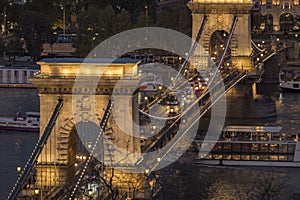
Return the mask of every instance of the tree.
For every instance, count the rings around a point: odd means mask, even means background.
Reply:
[[[188,8],[185,4],[179,3],[175,9],[166,9],[160,10],[157,14],[157,20],[155,25],[157,26],[171,29],[176,30],[185,34],[189,36],[191,36],[191,25],[192,21],[190,12]]]
[[[24,55],[24,49],[23,49],[21,41],[18,39],[11,39],[8,43],[6,47],[5,52],[6,56],[10,58],[9,59],[10,61],[12,56],[13,58],[14,61],[16,56],[20,56]]]
[[[33,11],[26,11],[20,16],[18,25],[16,28],[16,34],[20,37],[24,38],[28,52],[32,57],[32,60],[35,61],[40,55],[43,49],[42,50],[42,45],[44,41],[46,41],[50,40],[52,33],[51,26],[48,20],[40,13]]]
[[[31,11],[39,13],[41,13],[41,14],[46,12],[47,14],[43,16],[51,23],[51,24],[58,20],[62,15],[63,14],[59,15],[57,14],[62,12],[61,11],[60,5],[65,2],[59,0],[32,0],[25,4],[25,10],[27,11]]]
[[[120,13],[116,13],[111,5],[108,5],[105,9],[99,10],[93,7],[89,7],[87,10],[82,12],[78,18],[78,22],[79,28],[77,31],[77,38],[73,41],[73,45],[76,49],[76,55],[81,57],[85,57],[95,46],[106,39],[116,34],[129,29],[132,28],[132,25],[129,12],[123,9]]]
[[[3,40],[1,38],[0,41],[0,57],[3,57],[5,50],[5,45]]]

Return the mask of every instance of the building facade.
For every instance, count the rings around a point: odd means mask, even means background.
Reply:
[[[29,79],[30,78],[34,76],[35,74],[39,73],[40,67],[37,65],[33,66],[0,66],[0,86],[5,86],[10,87],[8,86],[14,85],[15,87],[23,85],[23,86],[28,85],[28,86],[31,85]]]
[[[259,28],[260,29],[262,30],[281,31],[285,32],[286,31],[296,30],[300,28],[297,24],[297,21],[299,21],[300,11],[300,5],[299,7],[300,1],[298,0],[256,0],[256,5],[255,3],[254,9],[258,10],[264,17],[264,21]]]

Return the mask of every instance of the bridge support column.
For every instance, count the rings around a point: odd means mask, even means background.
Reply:
[[[109,101],[112,97],[112,92],[116,89],[116,94],[113,95],[122,101],[115,104],[117,110],[111,114],[105,127],[104,140],[112,142],[107,145],[99,144],[99,152],[95,152],[94,156],[101,154],[98,158],[101,163],[109,167],[109,161],[114,160],[112,167],[117,163],[125,166],[135,164],[141,148],[138,129],[131,123],[123,124],[122,128],[116,122],[117,118],[121,124],[124,120],[131,116],[134,122],[138,122],[139,114],[137,100],[137,94],[132,92],[138,87],[139,78],[137,74],[137,65],[140,63],[133,60],[121,59],[112,63],[107,66],[107,59],[103,59],[103,64],[100,59],[90,60],[92,62],[82,63],[85,59],[58,59],[47,59],[38,63],[41,65],[41,74],[31,79],[31,82],[38,88],[40,97],[40,107],[41,119],[40,134],[42,136],[58,97],[63,98],[63,106],[60,111],[58,117],[46,143],[42,151],[37,160],[37,164],[36,168],[37,174],[36,186],[42,189],[55,187],[68,188],[74,181],[75,173],[80,169],[75,166],[76,162],[80,167],[80,161],[75,157],[80,153],[88,157],[89,145],[94,145],[99,132],[99,125]],[[102,152],[108,146],[113,146],[113,144],[129,154],[124,158],[122,153],[108,151]],[[82,67],[95,74],[84,75],[77,77],[76,76]],[[98,71],[103,71],[103,77],[99,78]],[[79,145],[84,146],[83,149],[77,149]],[[115,88],[118,83],[121,88]],[[80,127],[84,128],[80,133]],[[81,135],[80,141],[78,135]]]
[[[269,117],[276,116],[276,108],[275,101],[266,96],[256,93],[256,82],[250,83],[241,83],[237,85],[233,88],[226,94],[227,102],[227,118],[264,118]]]
[[[232,59],[233,66],[240,70],[241,71],[246,71],[250,72],[254,71],[254,67],[252,66],[254,66],[253,61],[252,61],[250,56],[234,56],[230,59]]]
[[[273,31],[280,31],[280,16],[278,15],[273,15]]]

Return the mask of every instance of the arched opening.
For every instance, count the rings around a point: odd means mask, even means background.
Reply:
[[[264,16],[264,32],[269,32],[273,31],[273,16],[270,14],[268,14]]]
[[[72,141],[69,143],[74,145],[70,145],[73,150],[68,151],[71,153],[72,151],[76,152],[76,157],[75,155],[76,161],[74,162],[81,162],[83,156],[86,156],[90,154],[89,151],[91,151],[99,134],[100,130],[100,126],[95,123],[91,121],[86,121],[88,122],[81,122],[77,123],[72,132],[70,136],[70,140],[75,139],[75,146]],[[97,154],[98,149],[100,152],[100,143],[97,143],[96,152]],[[69,154],[70,157],[73,154]]]
[[[251,27],[252,25],[251,30],[256,33],[257,33],[261,30],[260,29],[262,22],[263,17],[261,13],[259,12],[253,12],[251,15],[251,22],[252,20]]]
[[[280,31],[291,31],[294,26],[294,16],[290,13],[284,12],[286,13],[282,13],[280,16]]]
[[[229,35],[228,32],[227,32],[223,30],[217,30],[212,34],[210,39],[209,54],[212,59],[213,62],[218,62],[220,59],[225,48],[225,43]],[[231,64],[231,50],[229,46],[224,58],[223,63],[226,63],[226,67],[230,62]]]

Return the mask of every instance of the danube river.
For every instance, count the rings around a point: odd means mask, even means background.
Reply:
[[[162,171],[162,179],[164,187],[159,198],[162,199],[245,199],[244,193],[259,192],[259,184],[268,185],[277,191],[275,195],[284,199],[290,198],[292,194],[300,190],[300,168],[289,169],[285,168],[237,168],[233,167],[219,168],[210,168],[193,165],[181,164],[175,163]],[[16,169],[17,166],[23,166],[28,158],[38,137],[38,133],[14,132],[1,131],[0,133],[1,137],[0,144],[0,200],[5,199],[8,193],[15,181],[18,175]],[[300,93],[282,93],[277,89],[276,85],[268,85],[260,88],[260,91],[268,95],[276,101],[277,113],[277,117],[265,119],[228,119],[225,123],[233,125],[237,124],[252,125],[276,125],[283,126],[282,132],[288,133],[300,132]],[[16,112],[39,111],[39,98],[36,90],[30,89],[10,89],[0,88],[0,116],[14,116]]]

